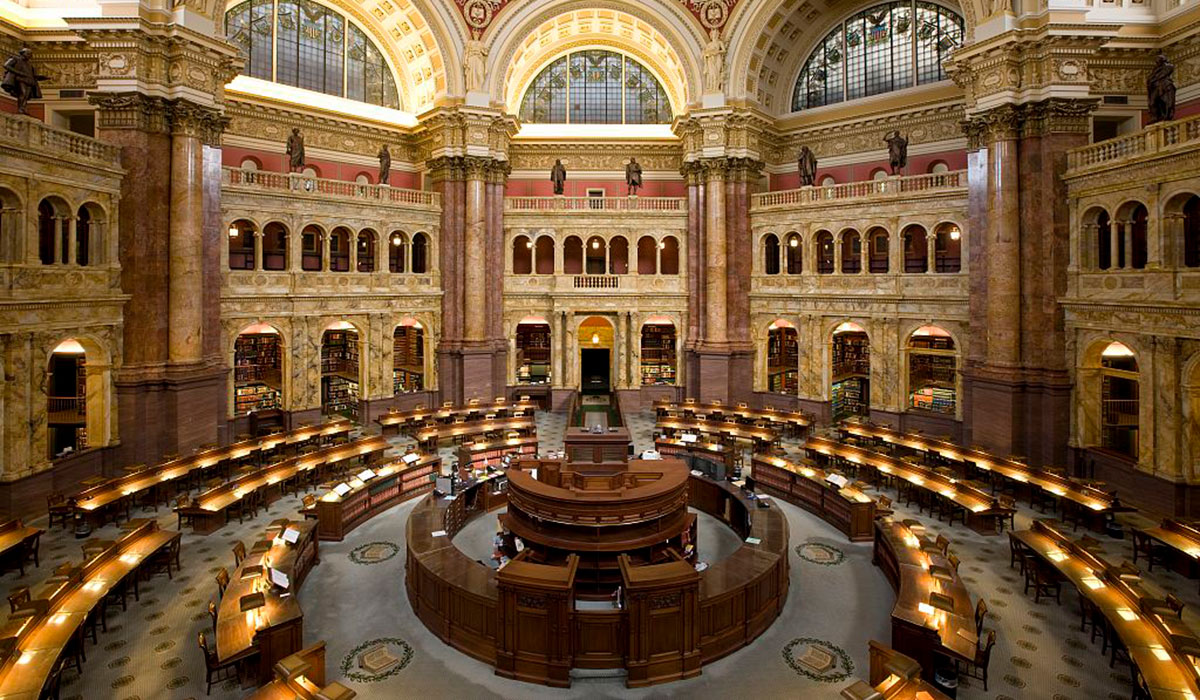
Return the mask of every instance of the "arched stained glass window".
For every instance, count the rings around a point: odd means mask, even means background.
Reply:
[[[245,61],[244,74],[265,80],[396,109],[400,106],[394,78],[380,51],[359,28],[340,14],[313,0],[248,0],[235,6],[226,13],[226,34],[229,41],[237,46]]]
[[[571,53],[556,60],[541,71],[528,86],[521,104],[520,119],[527,123],[624,124],[653,124],[670,123],[672,116],[671,107],[664,90],[650,71],[634,60],[618,53],[602,50],[587,50]]]
[[[804,64],[796,83],[792,106],[794,111],[870,96],[938,81],[947,78],[941,63],[963,41],[964,20],[954,11],[937,4],[915,0],[903,0],[873,6],[850,17],[828,34],[817,46]]]

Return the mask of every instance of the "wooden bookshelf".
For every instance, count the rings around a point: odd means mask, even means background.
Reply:
[[[798,340],[795,332],[790,329],[778,329],[768,334],[768,390],[773,393],[781,393],[793,395],[798,394]]]
[[[517,357],[517,384],[545,384],[551,381],[551,334],[549,325],[537,324],[522,324],[517,327],[516,337]]]
[[[235,341],[234,365],[235,383],[235,415],[245,415],[254,411],[277,409],[281,407],[281,371],[282,363],[280,339],[276,334],[242,334]]]
[[[325,415],[341,414],[357,420],[359,406],[359,375],[358,334],[353,331],[327,331],[321,349],[322,365],[322,410]]]
[[[676,333],[674,325],[664,324],[648,324],[643,327],[641,342],[641,365],[642,385],[675,385],[677,376]]]
[[[424,390],[424,334],[422,329],[409,326],[402,326],[396,329],[394,336],[393,378],[394,394],[410,393]]]
[[[364,481],[355,476],[344,483],[348,490],[341,494],[332,489],[319,498],[315,508],[318,521],[318,537],[323,540],[341,541],[354,528],[397,503],[413,498],[432,490],[434,483],[434,474],[442,462],[436,453],[411,453],[374,470],[376,475]]]

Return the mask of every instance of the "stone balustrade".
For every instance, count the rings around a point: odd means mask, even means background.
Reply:
[[[1200,114],[1193,117],[1150,125],[1132,134],[1073,149],[1068,152],[1068,176],[1112,166],[1136,158],[1168,154],[1182,149],[1200,146]]]
[[[441,207],[440,193],[425,191],[306,176],[299,173],[281,173],[223,167],[222,187],[254,192],[287,192],[291,195],[353,200],[436,209]]]
[[[677,214],[686,210],[686,202],[685,198],[659,197],[579,197],[552,196],[548,197],[505,197],[505,210],[513,212],[548,211],[552,212],[567,211],[593,211],[597,212],[634,211],[645,213],[663,212]]]
[[[908,197],[915,193],[925,193],[965,191],[967,184],[966,170],[908,176],[894,176],[881,179],[837,184],[825,186],[810,186],[797,189],[762,193],[752,195],[751,211],[764,210],[863,199],[877,200],[894,199]]]
[[[47,125],[31,117],[0,113],[0,143],[12,144],[30,151],[80,164],[99,164],[113,168],[120,168],[120,148],[93,138]]]

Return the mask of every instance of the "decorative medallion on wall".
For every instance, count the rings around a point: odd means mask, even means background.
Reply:
[[[382,541],[364,544],[351,551],[348,556],[353,563],[366,565],[377,564],[395,557],[401,549],[395,543]]]
[[[455,0],[456,5],[470,29],[473,39],[479,39],[486,30],[496,15],[508,4],[509,0]]]
[[[701,23],[707,29],[722,29],[725,25],[737,4],[739,0],[682,0],[683,4]]]
[[[354,648],[343,658],[340,668],[344,677],[353,681],[367,683],[381,681],[400,672],[411,662],[413,655],[413,647],[400,638],[386,637],[363,642]]]
[[[819,682],[828,683],[840,682],[850,677],[854,671],[854,663],[846,651],[840,647],[829,642],[810,637],[802,637],[791,640],[782,650],[783,657],[790,667],[799,674]]]
[[[843,551],[834,546],[818,542],[808,541],[795,547],[795,551],[800,558],[808,562],[824,566],[835,566],[841,564],[846,559]]]

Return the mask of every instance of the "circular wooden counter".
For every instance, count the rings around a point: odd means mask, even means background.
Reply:
[[[787,521],[776,508],[759,509],[730,484],[690,475],[686,481],[688,504],[721,520],[747,542],[730,556],[699,573],[679,562],[626,568],[624,573],[636,572],[636,580],[627,580],[623,608],[576,608],[574,594],[548,580],[539,585],[530,571],[538,566],[515,560],[499,572],[466,556],[451,543],[452,536],[472,517],[503,504],[504,494],[491,481],[471,487],[450,502],[433,494],[415,507],[407,527],[406,584],[408,598],[416,614],[435,635],[461,651],[497,667],[497,675],[556,686],[568,686],[570,668],[627,668],[627,686],[636,687],[696,676],[703,666],[744,646],[764,632],[780,614],[789,589]],[[573,575],[574,566],[557,568]]]

